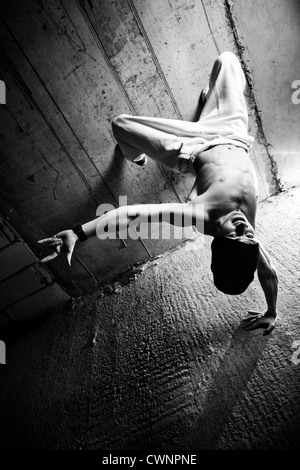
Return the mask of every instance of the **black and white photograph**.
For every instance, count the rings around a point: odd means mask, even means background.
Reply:
[[[300,450],[300,0],[2,0],[0,6],[0,451],[83,451],[98,451],[97,466],[201,465],[203,451],[263,451]]]

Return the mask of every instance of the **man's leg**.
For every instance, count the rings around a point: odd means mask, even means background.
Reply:
[[[144,153],[176,172],[185,174],[189,173],[196,174],[189,161],[191,153],[200,145],[205,145],[215,138],[224,137],[240,140],[250,146],[254,139],[247,134],[248,120],[247,109],[244,96],[245,78],[239,62],[236,56],[229,52],[223,52],[215,62],[212,71],[209,84],[209,90],[204,107],[198,122],[193,122],[180,120],[124,115],[118,116],[112,123],[113,132],[122,152],[127,159],[133,161],[137,159]]]
[[[202,130],[209,132],[215,131],[229,138],[233,135],[238,136],[245,137],[245,143],[249,138],[251,143],[254,139],[248,135],[248,112],[244,94],[246,82],[244,74],[239,61],[233,53],[227,51],[221,54],[214,63],[209,82],[209,89],[203,109],[198,123]]]
[[[137,159],[144,153],[176,172],[188,173],[188,166],[189,155],[183,155],[180,151],[184,140],[197,136],[197,130],[194,123],[188,121],[127,115],[123,114],[114,119],[112,123],[113,132],[123,154],[128,160],[133,161]],[[185,165],[185,170],[182,169]]]

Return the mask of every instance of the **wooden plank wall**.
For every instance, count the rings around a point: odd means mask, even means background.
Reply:
[[[116,151],[111,129],[111,120],[121,113],[127,113],[193,120],[196,115],[200,91],[206,85],[213,62],[219,53],[225,50],[236,52],[233,38],[225,14],[223,2],[204,0],[33,0],[28,1],[12,0],[4,2],[0,20],[0,79],[5,81],[7,88],[6,105],[1,105],[0,113],[1,179],[1,199],[0,208],[38,257],[46,255],[36,240],[73,226],[75,222],[83,223],[95,217],[98,205],[105,202],[118,207],[119,196],[126,196],[129,203],[184,201],[192,184],[192,179],[177,175],[150,161],[145,169],[124,161]],[[86,292],[131,266],[173,247],[181,240],[91,240],[77,247],[71,269],[60,256],[48,264],[58,282],[74,297]],[[254,162],[260,175],[264,175],[269,164],[262,148],[260,162]],[[268,195],[268,184],[260,177],[261,200]]]

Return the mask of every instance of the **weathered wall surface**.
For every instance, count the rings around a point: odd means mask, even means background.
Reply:
[[[117,114],[127,113],[193,120],[196,116],[201,89],[206,85],[213,62],[219,53],[228,50],[238,53],[226,2],[218,1],[171,0],[167,2],[139,0],[101,1],[24,1],[12,0],[5,2],[1,14],[0,75],[7,85],[7,104],[0,107],[1,151],[1,199],[0,208],[38,256],[42,257],[46,254],[36,242],[61,230],[94,218],[99,204],[108,203],[118,207],[120,196],[126,196],[129,203],[184,201],[192,185],[192,180],[175,174],[152,162],[142,169],[123,160],[115,151],[115,142],[112,136],[111,121]],[[101,282],[112,278],[128,267],[169,249],[178,243],[177,239],[163,240],[139,240],[91,240],[77,248],[71,270],[64,259],[58,258],[48,263],[52,273],[70,295],[77,296],[95,287]],[[251,134],[257,138],[252,157],[258,175],[261,201],[276,190],[272,166],[265,143],[260,138],[260,131],[252,94],[248,92]]]
[[[209,268],[210,256],[209,242],[191,251],[192,243],[145,265],[139,276],[127,285],[113,284],[87,297],[80,298],[48,316],[44,323],[7,345],[7,366],[0,366],[0,449],[21,449],[137,449],[149,452],[210,449],[297,449],[300,445],[300,413],[299,390],[300,377],[299,258],[299,215],[300,193],[299,189],[269,199],[261,205],[258,232],[278,270],[279,280],[278,324],[270,336],[263,336],[261,331],[246,332],[240,325],[248,310],[265,310],[265,300],[257,279],[242,296],[225,296],[214,288]]]
[[[232,7],[232,13],[236,18],[239,30],[241,43],[247,48],[251,66],[251,72],[258,105],[261,115],[265,135],[271,154],[277,163],[279,176],[287,186],[300,185],[300,90],[300,62],[300,4],[298,0],[287,0],[283,2],[279,0],[237,0],[228,2]]]

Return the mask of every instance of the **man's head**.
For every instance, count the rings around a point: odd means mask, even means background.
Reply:
[[[243,213],[238,210],[233,211],[224,218],[219,226],[218,233],[215,237],[211,245],[212,255],[211,269],[213,273],[215,286],[225,294],[236,295],[240,294],[246,290],[249,285],[253,280],[259,257],[259,245],[255,237],[255,233],[253,228]]]

